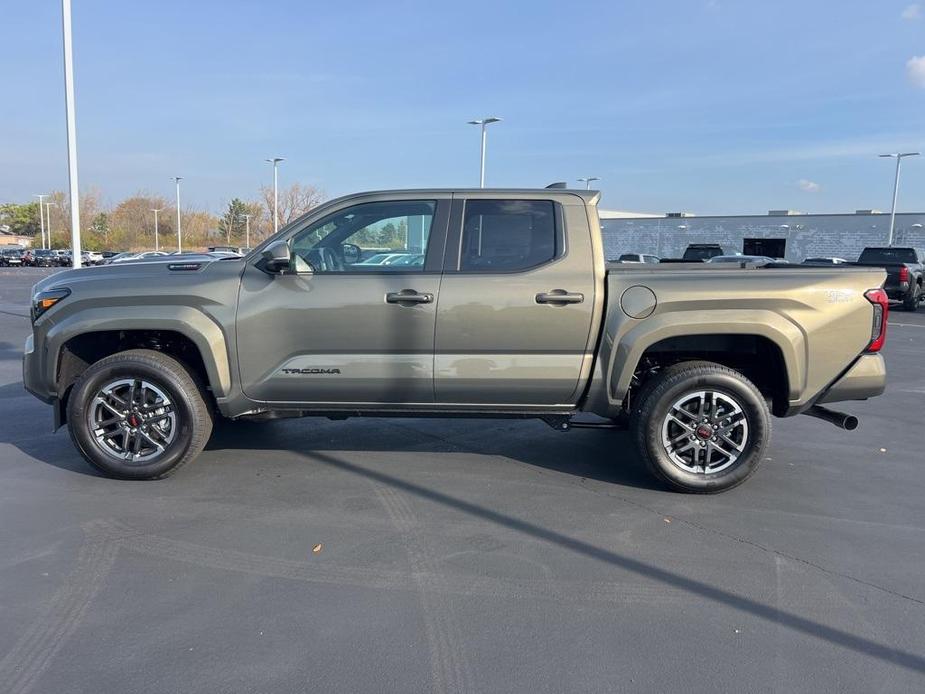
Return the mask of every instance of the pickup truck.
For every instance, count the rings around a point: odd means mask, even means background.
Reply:
[[[687,246],[681,258],[661,258],[659,262],[664,263],[679,263],[702,262],[707,262],[712,258],[718,256],[727,255],[720,245],[711,243],[692,243]]]
[[[852,265],[868,267],[878,267],[886,270],[887,276],[884,288],[890,300],[900,302],[905,311],[915,311],[925,296],[923,292],[923,279],[925,279],[925,252],[916,249],[904,247],[867,247],[862,252],[857,262]]]
[[[53,407],[56,427],[67,423],[73,443],[88,462],[113,477],[136,479],[162,478],[196,457],[205,446],[217,415],[232,419],[304,416],[496,417],[539,418],[562,432],[577,427],[630,428],[640,455],[657,477],[676,490],[704,493],[732,488],[755,472],[768,446],[771,416],[810,414],[852,430],[858,419],[823,407],[826,403],[875,397],[885,389],[883,346],[888,308],[882,269],[783,266],[745,267],[697,263],[671,266],[605,263],[595,191],[530,189],[373,191],[328,201],[280,230],[243,258],[185,260],[179,256],[59,272],[34,285],[31,332],[24,349],[24,386]],[[422,263],[363,264],[369,250],[382,248],[424,258]]]

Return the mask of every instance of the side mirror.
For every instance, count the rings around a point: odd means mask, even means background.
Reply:
[[[280,274],[286,271],[290,268],[291,260],[291,253],[289,245],[287,241],[281,240],[271,244],[262,252],[263,262],[263,266],[266,271],[271,273]]]

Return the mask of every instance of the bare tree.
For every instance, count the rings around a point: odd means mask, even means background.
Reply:
[[[294,183],[288,187],[279,190],[279,225],[282,227],[320,204],[324,199],[324,193],[318,187]],[[271,232],[273,227],[273,220],[274,198],[272,186],[263,186],[261,190],[266,210],[266,217],[268,221],[268,229],[265,233]]]

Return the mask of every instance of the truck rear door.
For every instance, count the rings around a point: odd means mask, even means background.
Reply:
[[[589,338],[595,311],[595,270],[592,238],[584,201],[578,196],[543,197],[542,193],[513,195],[498,193],[455,194],[448,230],[444,270],[438,299],[434,367],[436,402],[450,404],[515,405],[553,405],[573,403],[584,371],[590,369]]]

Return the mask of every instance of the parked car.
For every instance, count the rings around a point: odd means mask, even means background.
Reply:
[[[735,263],[742,264],[763,265],[775,262],[775,259],[765,256],[761,256],[736,254],[734,255],[724,255],[714,256],[705,262],[710,263]]]
[[[57,249],[50,251],[54,254],[55,260],[55,264],[64,267],[72,266],[72,252],[67,249]]]
[[[169,255],[168,253],[161,251],[150,251],[148,252],[121,254],[109,260],[111,264],[127,262],[141,261],[153,259]]]
[[[47,249],[31,249],[24,258],[24,263],[30,266],[37,267],[55,267],[60,266],[60,261],[59,256],[55,250]]]
[[[7,267],[23,267],[23,257],[24,253],[22,249],[14,248],[0,249],[0,266]]]
[[[706,261],[714,257],[719,256],[726,255],[721,246],[717,244],[689,244],[685,250],[681,260],[688,262]]]
[[[883,268],[888,273],[884,288],[890,300],[901,303],[904,310],[915,311],[925,296],[923,289],[923,281],[925,281],[925,252],[909,247],[867,247],[862,252],[858,260],[854,265],[858,266]]]
[[[356,263],[353,265],[364,266],[389,266],[407,256],[409,254],[401,253],[378,253],[366,259]]]
[[[121,253],[116,253],[104,259],[103,264],[111,264],[137,255],[137,253],[131,252],[119,252]]]
[[[214,416],[261,419],[282,416],[450,416],[538,418],[561,431],[594,423],[573,418],[584,411],[602,417],[608,429],[629,425],[640,454],[655,475],[677,490],[702,493],[723,491],[744,482],[766,457],[771,417],[806,413],[852,430],[858,419],[823,407],[829,403],[878,396],[886,386],[883,347],[888,308],[882,268],[731,267],[721,273],[704,266],[605,265],[597,207],[600,193],[559,189],[494,191],[476,189],[396,191],[359,194],[329,201],[263,243],[248,258],[138,263],[126,277],[105,267],[62,272],[36,283],[32,297],[32,332],[25,345],[23,370],[26,389],[53,406],[57,425],[66,422],[79,453],[105,474],[132,479],[162,478],[196,457],[209,439]],[[361,273],[348,259],[387,219],[431,229],[421,267],[366,266]],[[610,454],[618,461],[622,453],[614,443]]]
[[[850,262],[845,259],[837,257],[811,257],[803,260],[801,264],[808,265],[839,265]]]
[[[83,266],[101,264],[103,260],[103,257],[101,253],[93,251],[83,251],[81,254],[81,262]]]
[[[657,256],[649,254],[625,253],[620,255],[616,262],[623,263],[643,263],[656,264],[660,262],[660,258]]]

